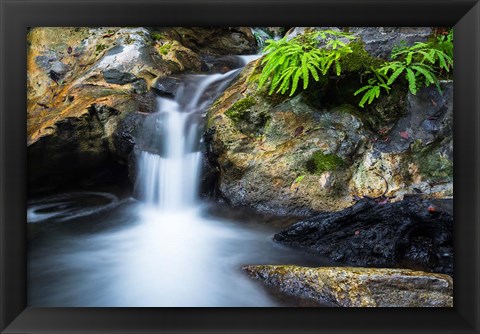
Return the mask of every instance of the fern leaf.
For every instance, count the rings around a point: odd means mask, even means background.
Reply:
[[[371,104],[373,101],[375,99],[377,90],[379,90],[378,86],[374,86],[369,92],[369,95],[368,104]]]
[[[371,88],[373,86],[369,85],[366,85],[368,86],[364,86],[359,89],[358,90],[354,92],[354,96],[355,96],[366,90]]]
[[[406,57],[405,61],[408,66],[411,63],[412,59],[414,53],[413,52],[409,52]]]
[[[413,69],[420,73],[425,77],[426,81],[432,84],[436,81],[434,77],[431,72],[430,72],[424,68],[420,67],[422,66],[415,65],[411,67]]]
[[[340,62],[336,61],[338,62],[335,62],[336,71],[336,75],[339,76],[340,76],[341,72],[341,67]]]
[[[423,55],[423,57],[422,61],[428,60],[429,62],[433,64],[435,61],[431,54],[428,52],[422,51],[417,52]]]
[[[409,88],[410,92],[414,95],[416,95],[417,91],[416,82],[416,78],[414,73],[411,69],[407,68],[406,69],[406,76],[409,84]]]
[[[304,54],[302,58],[302,63],[301,68],[303,75],[302,80],[303,78],[303,89],[306,89],[308,86],[309,77],[309,73],[307,64],[306,55]]]
[[[290,85],[290,80],[295,70],[295,68],[291,67],[282,72],[280,79],[281,83],[279,88],[278,88],[277,92],[284,93],[289,89]]]
[[[301,69],[297,69],[294,76],[293,77],[292,88],[291,86],[290,96],[292,96],[296,90],[297,88],[299,79],[302,74],[302,73]]]
[[[308,64],[307,65],[307,66],[309,70],[315,81],[319,81],[319,75],[316,68],[310,63]]]
[[[363,108],[364,108],[365,103],[366,103],[369,98],[370,94],[369,95],[370,91],[370,90],[366,92],[359,103],[359,106]]]
[[[401,67],[400,67],[396,70],[393,73],[390,77],[387,82],[387,85],[391,85],[405,69],[405,67],[403,66]]]
[[[390,90],[392,88],[385,84],[381,84],[378,86],[384,88],[387,92],[387,94]]]

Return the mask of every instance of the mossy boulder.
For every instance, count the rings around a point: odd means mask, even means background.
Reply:
[[[272,265],[252,265],[243,267],[244,271],[251,277],[277,289],[282,293],[316,302],[322,305],[327,305],[343,307],[453,307],[453,281],[449,275],[435,274],[405,269],[383,269],[344,267],[328,267],[312,268],[289,265],[278,266]]]
[[[306,214],[318,210],[332,210],[344,208],[350,203],[345,187],[352,174],[352,163],[362,151],[369,135],[359,118],[351,113],[342,112],[339,108],[320,110],[312,108],[303,94],[299,94],[292,98],[270,96],[263,90],[258,91],[257,79],[261,62],[258,60],[249,64],[209,110],[207,116],[207,124],[210,135],[206,141],[210,152],[208,156],[212,163],[219,171],[219,194],[230,203],[237,206],[245,205],[254,207],[260,210],[288,214]],[[325,161],[309,173],[308,167],[313,156],[317,156],[321,151]],[[301,182],[295,182],[298,176],[306,174]]]
[[[323,76],[304,91],[298,92],[291,97],[276,93],[269,95],[268,86],[258,90],[258,80],[263,67],[260,60],[252,63],[244,69],[237,79],[211,107],[207,116],[208,128],[212,134],[206,142],[209,147],[211,164],[219,170],[219,194],[233,205],[248,205],[263,210],[287,214],[342,209],[348,206],[358,197],[386,197],[392,201],[400,200],[407,194],[419,194],[427,198],[447,198],[453,196],[452,179],[452,82],[441,81],[441,93],[433,87],[423,88],[415,96],[398,87],[364,108],[357,107],[360,97],[353,94],[363,84],[358,80],[362,72],[384,61],[379,54],[373,53],[370,28],[348,29],[360,38],[350,44],[354,52],[344,59],[342,76]],[[424,40],[429,30],[420,29],[416,38],[414,29],[385,29],[395,35],[383,44],[384,50],[393,48],[392,42],[407,34],[411,43]],[[301,34],[311,28],[296,28],[287,35]],[[301,182],[294,181],[301,175],[305,175]]]

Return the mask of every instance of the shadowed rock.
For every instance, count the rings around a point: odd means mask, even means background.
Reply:
[[[322,254],[336,261],[349,263],[361,266],[384,267],[404,267],[453,275],[453,217],[450,209],[452,200],[425,200],[415,197],[411,197],[399,202],[382,204],[372,199],[362,199],[354,205],[342,211],[320,214],[310,219],[302,221],[275,235],[273,239],[284,244],[307,249],[315,253]]]

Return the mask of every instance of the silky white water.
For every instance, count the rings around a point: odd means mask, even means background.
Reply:
[[[149,147],[154,152],[140,151],[138,161],[138,178],[137,185],[143,198],[146,202],[162,211],[176,211],[194,206],[198,193],[198,181],[200,176],[201,160],[201,135],[203,128],[202,117],[206,107],[225,87],[238,72],[237,69],[224,74],[202,75],[193,75],[187,78],[186,82],[178,89],[175,99],[163,97],[158,97],[158,108],[157,112],[158,118],[154,119],[158,133],[153,134],[161,137],[161,147]],[[206,90],[210,90],[210,94],[206,96]]]
[[[127,198],[120,200],[114,195],[103,192],[76,192],[47,197],[29,203],[28,215],[30,235],[28,265],[28,306],[48,306],[169,307],[281,306],[288,305],[273,298],[261,284],[249,278],[241,269],[244,264],[305,264],[306,258],[302,252],[289,249],[272,241],[272,236],[277,230],[269,218],[257,217],[248,212],[238,217],[238,212],[229,211],[226,216],[211,214],[210,209],[218,210],[199,199],[199,182],[202,166],[202,138],[206,108],[237,74],[239,69],[223,74],[186,76],[177,91],[175,98],[159,97],[157,110],[146,118],[144,134],[152,139],[136,146],[138,162],[136,187],[137,199]],[[239,59],[246,63],[256,57],[246,56]]]

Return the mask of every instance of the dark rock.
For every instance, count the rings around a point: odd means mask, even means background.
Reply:
[[[148,88],[147,83],[145,79],[142,78],[137,80],[132,83],[133,88],[133,92],[140,95],[142,94],[146,94],[148,90]]]
[[[63,77],[70,69],[68,65],[59,61],[56,53],[52,51],[48,51],[39,56],[35,57],[36,64],[47,73],[52,80],[57,81]]]
[[[308,249],[315,253],[325,255],[334,260],[362,266],[383,267],[404,267],[453,275],[453,217],[449,208],[451,200],[424,200],[413,196],[399,202],[380,204],[375,199],[362,199],[352,206],[339,212],[323,213],[312,218],[295,224],[274,236],[274,240],[293,246]]]
[[[143,120],[143,124],[141,126],[141,131],[136,138],[136,149],[143,151],[148,151],[157,154],[162,155],[164,154],[163,149],[161,131],[164,127],[163,123],[166,121],[165,117],[169,117],[164,113],[156,113],[147,115]]]
[[[214,199],[218,197],[218,183],[220,172],[217,166],[211,164],[211,160],[207,159],[202,159],[202,165],[200,183],[200,197],[208,199]]]
[[[405,269],[383,269],[340,267],[311,268],[294,266],[257,265],[259,266],[246,266],[242,268],[252,277],[278,289],[284,294],[315,301],[320,305],[326,305],[345,307],[453,307],[453,280],[448,275],[427,273]]]
[[[69,66],[59,61],[54,61],[56,62],[53,62],[50,68],[50,70],[56,73],[61,76],[65,74],[69,71]]]
[[[56,129],[49,135],[43,137],[28,147],[28,165],[29,187],[33,188],[38,185],[56,186],[65,183],[75,182],[89,174],[93,174],[100,168],[110,165],[110,157],[107,137],[105,131],[105,124],[110,118],[115,117],[116,111],[111,108],[99,106],[92,106],[86,114],[76,118],[65,118],[55,124]]]
[[[244,64],[242,60],[238,57],[234,56],[226,56],[216,57],[208,55],[204,57],[204,61],[208,67],[208,73],[225,73],[235,69],[241,68]]]
[[[246,27],[213,28],[211,27],[193,27],[191,28],[181,27],[172,28],[178,37],[181,44],[186,47],[194,51],[205,55],[254,54],[257,52],[257,44],[254,36],[250,28]]]
[[[105,81],[109,83],[114,84],[124,85],[130,83],[131,83],[137,80],[136,76],[130,73],[120,71],[116,69],[108,69],[103,72],[103,76]]]
[[[365,50],[373,56],[383,58],[389,60],[392,49],[402,43],[409,46],[414,44],[416,42],[425,42],[432,35],[432,28],[428,27],[352,27],[348,30],[355,35],[359,36],[365,44]]]
[[[126,115],[119,123],[115,131],[112,136],[113,146],[113,153],[124,160],[127,160],[135,145],[137,141],[137,137],[139,136],[139,130],[142,130],[144,121],[147,115],[146,113],[133,112]]]
[[[414,142],[420,140],[425,146],[437,140],[453,136],[453,81],[443,81],[440,85],[442,91],[440,92],[433,86],[421,89],[416,95],[408,94],[407,99],[407,112],[395,125],[389,133],[390,140],[386,142],[380,140],[375,144],[375,148],[381,152],[398,153],[407,151]]]
[[[174,96],[181,85],[183,80],[181,76],[169,76],[165,77],[160,77],[153,83],[152,88],[156,90],[159,94],[164,95],[169,95]]]

